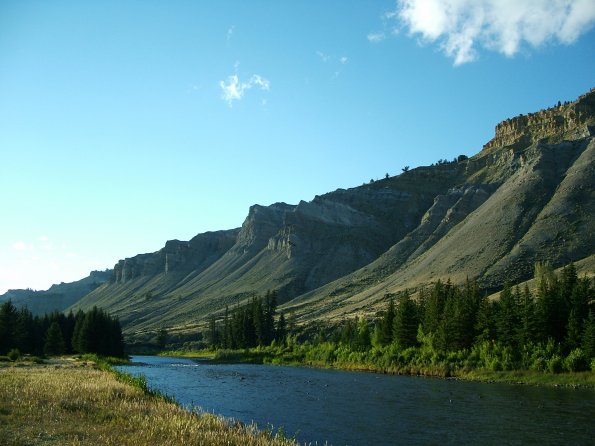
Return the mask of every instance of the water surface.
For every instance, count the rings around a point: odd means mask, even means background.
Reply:
[[[247,423],[254,421],[262,428],[283,428],[288,437],[295,435],[300,442],[340,445],[548,445],[595,445],[595,390],[539,387],[495,383],[491,384],[441,379],[397,376],[294,367],[242,364],[214,364],[182,358],[133,356],[133,365],[118,368],[133,374],[143,374],[151,387],[172,396],[184,406],[193,406]]]

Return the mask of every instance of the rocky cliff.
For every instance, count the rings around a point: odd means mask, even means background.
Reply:
[[[559,142],[563,140],[572,140],[592,136],[595,132],[595,90],[593,89],[588,93],[583,95],[573,102],[558,105],[548,109],[526,115],[522,115],[509,119],[497,124],[495,131],[495,137],[484,146],[483,151],[489,151],[498,148],[507,147],[524,148],[540,140],[550,142]]]

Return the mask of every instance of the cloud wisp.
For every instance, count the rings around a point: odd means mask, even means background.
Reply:
[[[255,88],[265,91],[270,91],[270,84],[269,80],[257,74],[251,76],[247,82],[241,82],[237,74],[232,75],[228,76],[226,81],[220,81],[219,85],[222,90],[222,99],[227,102],[230,107],[232,107],[234,101],[238,101],[242,99],[248,90]]]
[[[397,8],[392,17],[397,20],[398,28],[406,28],[411,36],[419,36],[422,42],[438,43],[442,51],[449,57],[454,59],[454,64],[459,65],[473,61],[478,57],[478,47],[496,51],[510,57],[518,53],[525,44],[535,48],[551,42],[570,44],[574,42],[595,24],[595,2],[591,0],[425,0],[399,0]],[[367,36],[370,42],[379,42],[378,38],[373,34]]]

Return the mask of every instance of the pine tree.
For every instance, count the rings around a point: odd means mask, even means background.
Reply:
[[[54,355],[59,355],[65,353],[65,345],[64,340],[60,326],[55,320],[50,326],[46,332],[44,348],[44,353],[49,356]]]
[[[507,283],[500,294],[500,296],[496,318],[497,336],[499,341],[503,343],[504,345],[513,347],[517,345],[519,321],[519,308],[518,301],[519,297],[518,288],[514,294],[511,285]]]
[[[405,291],[399,301],[399,304],[396,310],[393,327],[393,338],[397,345],[403,349],[417,345],[417,334],[419,322],[417,314],[417,310],[415,302],[410,297],[408,291]]]
[[[535,304],[532,296],[527,285],[525,285],[519,302],[520,308],[520,324],[518,332],[518,339],[519,345],[528,345],[533,342],[537,342],[537,320]]]
[[[356,350],[361,351],[365,351],[369,349],[371,345],[371,338],[369,326],[368,321],[363,317],[358,320],[357,324],[356,333],[355,345],[354,346]]]
[[[586,320],[584,326],[584,331],[582,339],[582,347],[585,354],[588,358],[595,358],[595,315],[593,311],[591,311],[588,318]]]
[[[480,343],[495,340],[496,336],[495,311],[493,303],[485,297],[481,299],[476,317],[476,321],[474,327],[476,333],[475,342]]]
[[[163,327],[158,331],[157,335],[156,340],[157,345],[160,350],[164,350],[167,342],[168,337],[168,333],[166,329]]]
[[[9,299],[8,301],[0,305],[0,355],[4,355],[11,349],[15,347],[14,331],[18,313],[16,308]]]
[[[379,341],[380,345],[387,345],[391,343],[393,339],[393,329],[395,314],[395,306],[394,301],[392,297],[390,297],[387,309],[381,321],[380,326],[380,336]]]
[[[276,330],[275,339],[279,341],[284,341],[287,335],[287,331],[286,322],[285,318],[284,313],[281,313],[278,320]]]

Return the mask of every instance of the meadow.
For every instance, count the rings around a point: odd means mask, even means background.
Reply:
[[[44,361],[23,360],[12,363],[0,362],[0,444],[20,446],[32,445],[103,445],[133,446],[154,445],[233,445],[274,446],[295,445],[293,441],[272,432],[258,430],[253,426],[233,422],[211,414],[203,413],[198,410],[187,411],[168,398],[147,390],[145,380],[114,372],[91,361],[73,358],[58,358]]]

